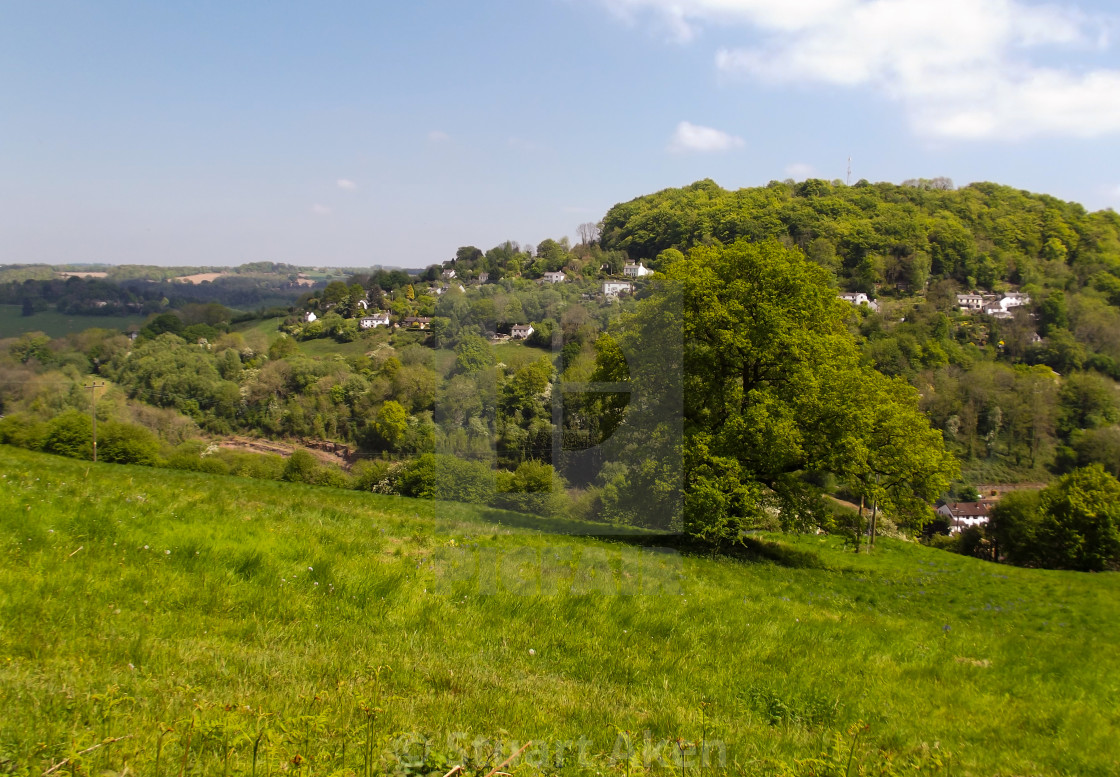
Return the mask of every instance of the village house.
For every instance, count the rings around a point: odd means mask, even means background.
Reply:
[[[624,265],[623,274],[628,277],[639,278],[652,274],[654,271],[644,267],[644,265],[640,262],[636,264],[632,262],[628,262]]]
[[[535,330],[534,329],[531,324],[517,324],[512,326],[511,331],[511,337],[515,339],[525,339],[532,335]]]
[[[1005,295],[997,301],[984,307],[984,312],[993,317],[1003,319],[1008,319],[1012,317],[1012,309],[1030,304],[1030,299],[1029,295],[1018,293],[1010,293]]]
[[[489,272],[480,272],[478,275],[478,282],[481,284],[486,284],[489,279]]]
[[[566,280],[566,275],[560,271],[554,272],[545,272],[543,276],[543,281],[550,283],[558,283]]]
[[[621,293],[631,293],[633,290],[633,285],[627,281],[604,281],[602,285],[602,292],[605,297],[616,297]]]
[[[390,322],[390,317],[388,312],[381,312],[371,316],[367,316],[359,318],[359,324],[360,328],[365,329],[375,328],[379,326],[389,326]]]
[[[456,277],[456,271],[453,269],[447,269],[442,271],[442,277],[445,279],[451,279]]]
[[[957,305],[963,312],[975,312],[983,309],[984,305],[984,298],[981,294],[975,293],[956,294]]]
[[[839,293],[838,298],[853,305],[865,305],[875,312],[879,312],[879,304],[875,301],[870,299],[865,292],[854,292],[852,293]]]
[[[403,325],[408,328],[412,328],[424,330],[429,328],[431,321],[431,317],[406,317],[403,321]]]
[[[304,314],[304,321],[308,323],[314,322],[318,318],[314,312],[309,311]]]
[[[958,534],[965,529],[974,526],[979,526],[987,524],[989,517],[990,502],[983,501],[979,502],[957,503],[945,503],[937,508],[937,513],[948,520],[951,534]]]

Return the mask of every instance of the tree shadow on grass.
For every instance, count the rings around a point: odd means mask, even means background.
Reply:
[[[779,542],[758,537],[743,536],[736,542],[729,541],[714,543],[683,534],[614,534],[610,535],[598,534],[599,538],[636,547],[653,547],[669,549],[688,556],[710,558],[714,557],[753,563],[771,563],[790,568],[813,569],[831,569],[816,553],[794,548]]]

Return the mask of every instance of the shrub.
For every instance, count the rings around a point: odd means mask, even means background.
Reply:
[[[376,459],[370,459],[356,462],[351,470],[351,485],[355,490],[366,491],[377,491],[379,486],[389,478],[390,468],[389,462]]]
[[[424,454],[412,461],[402,469],[398,481],[399,492],[405,496],[482,504],[486,504],[493,498],[495,491],[495,475],[493,470],[484,464],[444,455]]]
[[[75,458],[88,459],[92,458],[92,423],[90,417],[78,411],[68,411],[54,418],[48,423],[47,432],[42,448],[46,452]]]
[[[158,462],[159,443],[156,437],[146,428],[131,424],[116,422],[108,422],[98,430],[98,459],[108,462],[152,466]]]
[[[27,413],[16,413],[0,419],[0,443],[12,445],[33,450],[38,450],[42,448],[48,433],[48,424]]]
[[[320,466],[315,473],[313,482],[316,485],[335,488],[349,488],[350,482],[345,473],[336,466]]]
[[[935,548],[954,552],[958,552],[959,548],[958,536],[948,534],[935,534],[929,537],[928,542],[929,546]]]
[[[242,477],[267,480],[282,480],[288,462],[281,455],[255,453],[224,450],[220,452],[221,461],[227,465],[230,474]]]
[[[435,488],[436,457],[432,454],[424,454],[406,464],[398,476],[398,487],[401,495],[416,498],[434,498]]]
[[[316,482],[319,466],[317,461],[311,453],[304,449],[296,449],[288,458],[282,474],[282,480],[293,482],[312,483]]]
[[[538,514],[556,514],[564,512],[565,504],[563,485],[555,476],[552,466],[538,461],[525,461],[520,464],[514,472],[502,472],[498,474],[497,485],[498,491],[493,500],[495,506],[517,511]]]
[[[201,471],[203,460],[202,455],[206,448],[202,442],[195,440],[188,440],[177,445],[167,457],[163,465],[168,468],[191,471]]]

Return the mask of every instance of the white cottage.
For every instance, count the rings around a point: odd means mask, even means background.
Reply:
[[[633,290],[633,284],[627,281],[604,281],[602,285],[602,292],[604,296],[609,298],[616,297],[621,293],[631,293]]]
[[[388,312],[381,312],[371,316],[367,316],[359,318],[359,324],[360,328],[365,329],[375,328],[379,326],[384,326],[388,327],[390,323],[390,316]]]
[[[623,268],[623,274],[628,277],[638,278],[653,274],[653,270],[644,267],[643,263],[640,262],[636,264],[628,261]]]
[[[969,503],[945,503],[937,508],[937,513],[949,520],[951,534],[957,534],[967,528],[984,525],[988,523],[989,517],[990,502],[971,502]]]

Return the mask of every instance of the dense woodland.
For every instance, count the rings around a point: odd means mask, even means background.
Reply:
[[[548,239],[536,246],[463,247],[448,261],[419,272],[370,271],[305,290],[271,331],[227,300],[164,299],[134,342],[117,332],[92,331],[55,340],[33,334],[6,343],[0,363],[0,440],[80,455],[92,378],[109,382],[96,412],[118,435],[130,424],[152,435],[145,459],[198,468],[252,469],[244,460],[206,445],[229,434],[344,442],[359,460],[346,476],[301,457],[259,465],[264,475],[503,505],[609,522],[681,529],[717,540],[757,527],[848,527],[857,542],[868,520],[886,531],[912,531],[929,522],[931,501],[987,483],[1039,482],[1095,464],[1106,479],[1120,473],[1120,216],[993,184],[963,187],[936,178],[897,185],[808,181],[727,192],[708,180],[618,204],[596,225],[581,225],[579,244]],[[963,311],[957,293],[1024,293],[1031,301],[1005,318]],[[128,282],[9,282],[5,294],[33,288],[59,305],[68,286],[133,293]],[[602,294],[600,281],[619,277],[627,261],[658,271],[618,299]],[[363,330],[359,318],[376,309],[388,312],[394,325]],[[862,507],[858,518],[829,507],[825,493],[846,498]],[[562,386],[591,382],[626,391],[566,394]],[[865,292],[879,311],[837,300],[838,291]],[[507,341],[514,324],[533,324],[528,341]],[[561,270],[562,283],[543,280]]]

